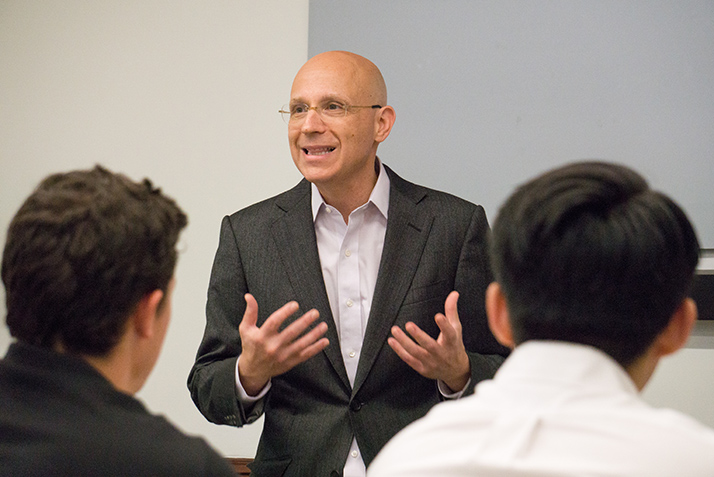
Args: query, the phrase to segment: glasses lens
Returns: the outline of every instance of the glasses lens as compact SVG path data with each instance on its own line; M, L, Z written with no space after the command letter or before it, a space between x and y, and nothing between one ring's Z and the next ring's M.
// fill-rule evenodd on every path
M279 112L285 123L289 123L291 115L289 110L289 106L287 105L283 105L283 106L279 111Z

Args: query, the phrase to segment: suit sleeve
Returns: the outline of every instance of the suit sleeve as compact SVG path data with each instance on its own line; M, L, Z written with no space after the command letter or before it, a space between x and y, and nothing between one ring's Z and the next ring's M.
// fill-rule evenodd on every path
M488 255L488 241L489 227L485 212L481 206L477 206L472 215L462 248L455 280L455 289L460 293L458 308L462 327L464 344L468 355L471 367L471 380L463 395L473 394L475 384L483 380L492 378L498 368L510 351L507 348L499 344L489 329L485 309L485 292L492 279L492 275Z
M206 311L206 325L203 338L198 350L195 362L188 377L188 386L192 398L199 411L212 423L239 426L255 421L263 412L264 399L255 404L249 412L239 402L236 391L235 372L237 359L242 350L238 327L245 310L245 301L244 296L248 291L241 261L240 251L231 223L231 217L224 217L221 226L219 244L214 260L209 284Z

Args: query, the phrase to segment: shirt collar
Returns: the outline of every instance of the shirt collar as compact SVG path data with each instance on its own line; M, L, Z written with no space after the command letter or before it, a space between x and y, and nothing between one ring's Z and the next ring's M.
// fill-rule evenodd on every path
M638 391L630 375L611 357L599 349L590 346L568 342L531 340L517 346L496 373L494 381L513 381L532 382L533 380L557 383L573 383L580 386L600 391L618 389L637 395Z
M379 158L376 158L377 165L379 174L375 185L370 195L368 202L374 204L384 217L388 218L389 199L390 181L385 169ZM311 182L311 199L313 220L314 222L319 211L323 206L327 206L316 185Z

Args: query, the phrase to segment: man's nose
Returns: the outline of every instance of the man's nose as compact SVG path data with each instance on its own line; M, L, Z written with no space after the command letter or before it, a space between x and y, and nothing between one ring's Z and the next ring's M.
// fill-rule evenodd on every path
M321 131L325 129L325 124L322 116L319 111L318 107L309 107L302 126L303 132L312 132Z

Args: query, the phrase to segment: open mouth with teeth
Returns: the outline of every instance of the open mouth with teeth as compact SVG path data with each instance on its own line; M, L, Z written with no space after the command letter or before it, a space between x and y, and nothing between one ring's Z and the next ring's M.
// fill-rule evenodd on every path
M302 148L302 151L307 155L311 155L316 156L329 154L335 150L335 147L318 147L316 148Z

